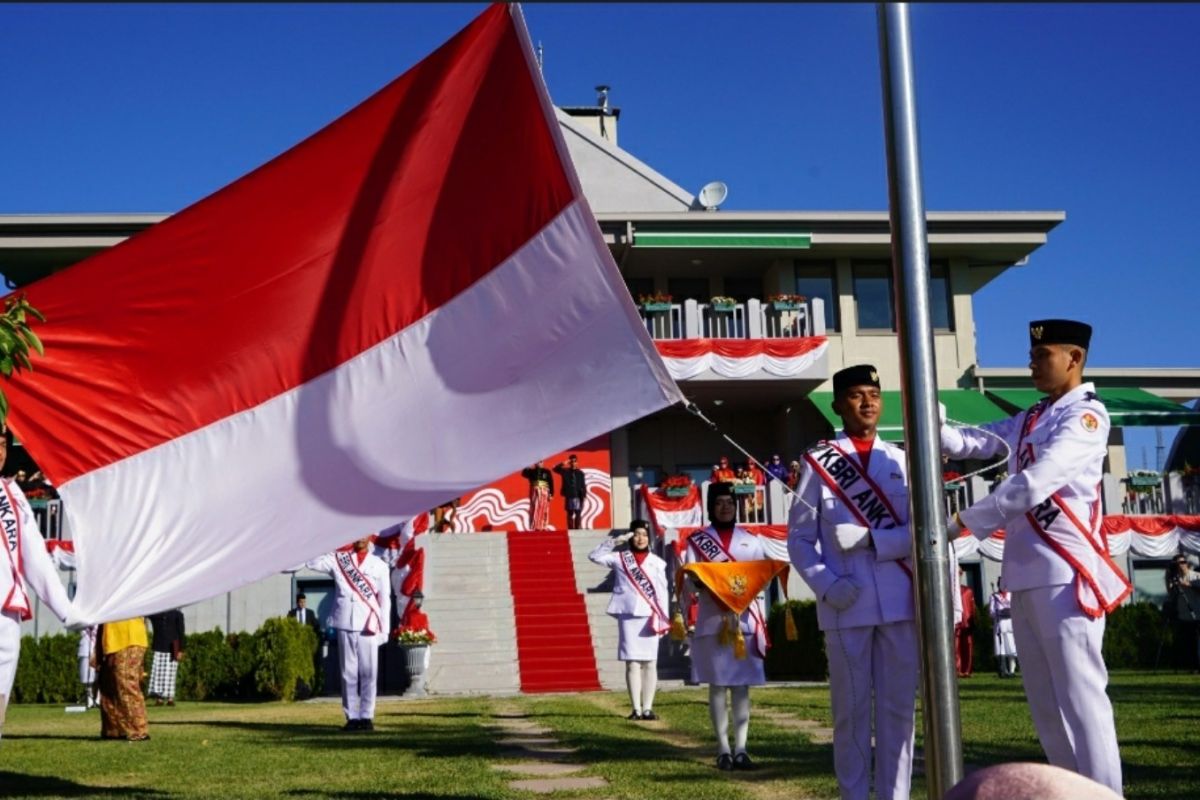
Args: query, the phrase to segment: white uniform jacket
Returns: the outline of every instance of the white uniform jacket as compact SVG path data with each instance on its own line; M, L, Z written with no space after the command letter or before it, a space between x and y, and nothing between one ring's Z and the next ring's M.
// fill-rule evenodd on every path
M390 630L391 620L391 598L388 567L384 561L369 553L359 565L356 554L352 550L348 553L354 561L359 572L369 583L374 591L374 598L368 595L365 600L356 587L352 586L345 573L336 560L337 553L328 553L308 562L306 566L311 569L329 574L334 578L336 589L333 607L325 624L339 630L365 633L369 623L375 626L377 645L386 643ZM374 604L377 604L378 621L373 620Z
M20 609L24 608L32 612L31 592L41 598L58 618L65 621L71 604L51 558L28 500L15 482L4 479L0 497L0 518L3 522L4 552L0 553L0 606L19 617L27 616Z
M654 553L648 553L641 564L641 569L652 585L657 609L652 609L649 601L635 584L622 562L622 554L614 551L616 539L608 536L588 556L593 563L613 569L615 581L611 599L606 611L611 616L627 615L638 617L649 617L656 613L665 623L669 624L669 595L666 574L666 563Z
M861 519L816 471L806 456L789 516L788 550L790 560L817 597L818 623L822 630L871 626L914 619L913 584L907 558L911 553L911 536L908 521L908 496L904 452L878 437L874 441L866 474L886 497L899 520L871 518L871 546L842 553L833 536L834 527L839 524L861 524ZM831 585L844 576L861 590L853 605L840 612L822 600ZM831 442L844 456L862 469L853 442L842 432ZM845 497L858 497L863 487L861 479L844 488ZM827 461L826 470L841 471Z
M1072 519L1093 533L1096 541L1103 542L1098 531L1100 519L1099 491L1110 426L1109 415L1091 383L1083 383L1051 405L1041 403L1022 415L981 426L1007 441L1012 451L1008 462L1009 475L992 493L959 513L964 526L981 539L1002 528L1006 531L1002 570L1004 589L1015 591L1071 583L1076 577L1076 570L1033 526L1039 519L1071 534L1077 543L1068 545L1073 559L1096 576L1103 558L1087 545L1083 532L1068 525ZM974 430L941 426L941 449L952 457L987 459L1003 450L995 438ZM1025 419L1037 409L1036 420L1022 439Z
M697 619L694 636L717 636L722 626L722 616L727 612L705 589L698 592ZM762 546L759 537L739 527L735 527L728 552L732 561L746 561L763 560L769 558ZM740 626L745 636L755 635L765 623L764 601L761 593L740 617ZM690 536L681 558L681 564L707 561L703 554L692 544ZM705 529L719 540L719 535L711 526Z

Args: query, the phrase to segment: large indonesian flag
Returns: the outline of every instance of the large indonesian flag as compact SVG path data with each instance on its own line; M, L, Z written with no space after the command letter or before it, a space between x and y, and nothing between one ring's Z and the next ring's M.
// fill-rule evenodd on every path
M49 320L38 328L48 354L11 386L12 426L60 489L74 537L78 571L77 623L119 619L186 604L263 577L472 490L543 456L618 427L681 399L642 325L580 190L517 9L496 4L425 60L331 125L247 176L115 248L31 286L28 296Z

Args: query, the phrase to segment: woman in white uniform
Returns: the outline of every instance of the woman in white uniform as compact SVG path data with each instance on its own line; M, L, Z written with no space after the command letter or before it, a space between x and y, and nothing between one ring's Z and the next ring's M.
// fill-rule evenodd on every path
M629 720L656 720L653 703L657 685L657 659L660 637L669 630L668 597L665 561L649 551L650 539L646 520L633 520L628 533L605 539L589 555L590 561L613 570L615 583L607 613L617 619L619 637L617 658L626 663L626 680L632 706ZM628 541L629 547L616 549Z

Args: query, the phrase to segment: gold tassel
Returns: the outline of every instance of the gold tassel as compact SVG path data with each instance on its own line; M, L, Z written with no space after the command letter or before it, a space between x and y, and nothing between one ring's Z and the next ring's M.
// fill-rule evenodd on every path
M792 611L789 607L785 606L784 610L785 616L785 636L788 641L798 641L798 631L793 616Z
M743 660L747 657L747 653L745 639L740 624L736 625L736 634L734 640L734 654L736 659Z
M686 637L686 629L682 615L678 610L672 617L669 636L676 641L683 641Z
M728 615L723 615L721 627L718 633L718 644L722 646L727 646L731 644L733 635L729 625L729 619Z

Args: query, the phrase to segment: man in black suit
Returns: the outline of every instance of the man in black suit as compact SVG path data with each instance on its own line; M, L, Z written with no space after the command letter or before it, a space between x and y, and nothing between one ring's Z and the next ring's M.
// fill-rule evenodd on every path
M296 595L296 606L289 611L288 616L303 624L310 626L320 642L320 629L316 614L311 609L307 608L306 601L306 595L302 592Z
M558 464L552 469L561 476L561 495L564 499L567 516L567 529L579 529L583 526L581 521L583 504L587 494L585 473L577 467L578 461L576 454L571 454L566 462Z

